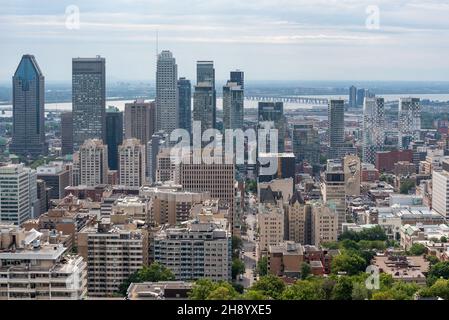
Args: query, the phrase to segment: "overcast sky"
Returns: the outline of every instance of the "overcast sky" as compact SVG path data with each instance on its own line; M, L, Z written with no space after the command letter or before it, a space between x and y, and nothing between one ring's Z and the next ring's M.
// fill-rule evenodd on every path
M111 80L136 80L153 81L155 77L156 29L159 35L159 50L170 49L178 62L178 75L195 80L195 60L215 60L216 79L227 79L229 70L238 68L244 70L246 80L449 80L449 0L429 0L425 1L401 0L172 0L0 0L0 82L9 81L23 53L34 54L48 81L71 80L71 57L87 57L99 54L106 57L107 77ZM67 29L66 22L73 26L71 17L67 18L66 7L75 4L80 12L80 29ZM366 12L372 4L379 7L379 27L377 30L375 15Z

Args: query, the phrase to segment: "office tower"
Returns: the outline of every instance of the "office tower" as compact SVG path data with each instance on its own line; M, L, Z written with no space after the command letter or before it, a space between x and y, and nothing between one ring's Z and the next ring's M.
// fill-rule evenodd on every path
M267 145L267 149L266 151L283 153L285 149L284 145L286 130L287 122L284 116L283 109L283 102L258 102L258 127L261 128L262 126L261 122L271 122L272 126L270 127L278 130L278 150L269 150L269 145Z
M209 192L212 199L218 200L230 209L229 224L233 227L234 199L235 192L234 187L234 178L235 172L234 165L225 163L217 164L207 164L205 163L195 164L191 160L190 163L183 162L179 166L179 177L177 177L177 181L182 185L185 190L197 192Z
M274 179L278 179L295 178L295 155L292 153L259 153L259 160L262 164L266 163L270 163L270 165L276 165L276 171L272 174L265 174L262 168L260 168L264 165L259 165L258 182L268 182Z
M157 60L156 83L156 130L162 130L169 134L175 129L179 127L178 97L177 76L177 65L175 59L170 51L164 50L158 56Z
M238 86L241 86L242 90L244 90L244 72L239 70L235 70L230 72L230 82L237 83Z
M183 77L180 77L177 84L178 86L178 93L179 99L178 97L179 109L179 128L187 130L191 135L192 131L192 118L191 95L191 84L189 80Z
M213 61L197 61L197 84L201 82L207 82L211 83L212 86L215 90L215 71Z
M212 129L215 128L216 123L214 107L214 102L215 96L213 87L210 82L200 82L194 87L193 106L193 121L201 121L201 133L208 129Z
M360 158L355 155L346 155L343 160L343 164L344 168L343 169L345 177L345 194L349 196L360 196L361 182L361 165Z
M94 186L107 183L108 162L107 157L107 146L103 144L101 140L97 139L89 139L84 142L81 146L79 152L79 164L80 184L88 186Z
M357 106L357 88L355 86L351 86L349 89L349 107L352 108L356 108Z
M37 199L37 184L36 171L26 167L22 164L10 164L5 166L0 166L0 221L13 223L19 225L30 218L34 218L36 210L38 209L39 203Z
M367 90L362 88L361 89L357 89L356 99L357 105L358 107L362 107L363 105Z
M87 277L86 264L79 255L67 255L67 248L63 246L58 234L44 233L33 230L27 231L23 228L8 224L0 225L0 272L0 300L80 300L86 298L86 283Z
M432 209L436 211L436 212L444 217L449 218L449 172L444 170L440 171L435 171L435 169L432 173Z
M385 125L384 102L384 98L365 98L363 109L363 162L374 164L376 152L384 150L383 148L385 137Z
M119 181L120 185L128 186L133 187L141 187L145 182L146 163L145 158L145 148L143 144L137 139L125 139L122 145L120 145L118 149L119 161Z
M70 185L70 173L67 169L63 162L58 162L54 161L47 164L45 164L36 168L37 174L37 179L40 179L46 182L46 187L49 188L49 199L62 199L64 196L64 189Z
M13 77L13 126L12 141L9 147L10 152L18 155L36 158L41 155L47 155L48 147L45 141L45 123L44 106L45 100L44 77L33 55L23 55Z
M346 192L345 175L344 170L342 165L342 161L333 159L334 160L328 160L327 163L326 171L323 173L321 181L321 192L323 200L326 204L331 204L335 209L338 216L338 235L341 232L342 224L346 222Z
M45 181L37 178L36 183L36 188L37 200L38 204L35 212L35 216L40 218L40 216L48 211L49 206L49 202L48 195L49 193L47 189Z
M106 111L106 144L108 148L108 166L110 170L118 170L118 146L122 144L123 140L123 113L117 108L110 105Z
M266 255L268 252L269 246L279 245L280 243L284 241L284 220L285 220L283 207L276 204L271 204L267 203L265 204L259 204L259 212L257 216L257 223L259 230L259 255Z
M329 150L329 158L340 158L341 150L344 146L345 137L344 134L344 100L330 100L328 106L328 128Z
M69 112L65 112L61 113L61 154L64 155L68 155L73 153L73 115L72 111L67 111Z
M312 244L311 233L311 206L306 204L301 194L297 190L291 198L288 203L286 207L287 223L287 229L288 240L303 244Z
M161 148L156 156L156 182L166 182L170 181L174 182L176 179L176 166L174 161L171 155L171 148Z
M235 82L228 81L226 85L223 88L223 125L224 129L243 129L244 113L244 94L243 87Z
M98 56L95 58L73 58L72 63L72 101L73 123L73 139L74 149L78 150L85 140L90 139L105 139L105 121L106 99L105 58Z
M154 102L145 102L141 98L131 103L125 104L125 139L129 139L134 138L139 139L141 143L145 145L151 138L155 131L155 122L156 110Z
M88 295L94 297L105 297L112 296L118 292L120 285L132 275L143 267L148 265L148 234L146 230L139 228L134 221L130 221L120 214L110 215L110 218L102 218L97 224L87 226L78 233L77 242L78 251L87 263L88 268L87 279Z
M410 142L414 140L419 139L419 132L421 128L421 103L419 98L401 98L399 102L398 132L399 148L402 149L408 149Z
M191 192L183 190L180 186L166 185L155 187L143 187L140 192L140 196L151 199L151 209L153 221L157 225L163 225L168 224L174 226L191 218L191 209L197 204L202 203L210 198L209 192Z
M316 202L312 204L312 208L311 212L312 220L312 237L313 245L318 246L323 243L334 242L338 240L338 235L340 234L341 228L338 223L339 219L339 215L333 202L325 203Z
M227 230L221 228L213 223L199 223L193 221L184 226L172 228L165 228L156 234L152 243L152 247L154 254L154 261L159 263L171 270L174 273L176 280L195 280L204 278L216 281L231 281L231 275L232 252L231 235Z
M313 125L312 123L302 123L298 124L293 124L293 130L292 134L293 152L296 159L296 163L301 163L305 161L311 165L316 165L320 163L320 143L318 131Z
M149 183L152 184L156 182L157 159L158 154L160 149L164 143L164 136L162 132L158 132L153 135L147 145L146 151L147 151L146 157L147 159L147 165L146 174L148 178Z

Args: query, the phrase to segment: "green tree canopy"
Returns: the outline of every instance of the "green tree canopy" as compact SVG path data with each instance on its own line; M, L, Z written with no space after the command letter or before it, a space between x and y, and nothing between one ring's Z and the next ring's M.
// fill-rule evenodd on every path
M285 284L281 279L276 276L272 275L262 276L251 288L253 290L259 291L264 295L270 298L275 299L279 299L281 296L285 288Z
M304 280L308 278L311 273L312 270L310 265L308 263L304 262L301 264L300 275L302 280Z
M245 266L241 259L233 259L231 271L232 271L232 278L235 279L236 279L238 275L244 273L245 271Z
M266 276L268 273L268 258L264 256L265 257L260 258L257 264L256 270L260 277L261 276Z
M320 282L316 281L308 280L299 280L294 285L288 286L282 294L282 299L287 300L323 300L325 297L325 292L324 292Z
M432 266L431 267L429 271L427 277L429 286L436 282L437 279L441 278L445 279L449 279L449 261L444 261L446 262L439 262Z
M345 272L349 275L354 275L359 273L365 271L366 267L366 263L365 259L358 255L354 254L343 253L343 254L336 256L332 259L331 266L331 271L334 273Z
M418 243L414 243L410 248L408 253L414 256L419 256L424 254L426 250L426 247L422 244Z

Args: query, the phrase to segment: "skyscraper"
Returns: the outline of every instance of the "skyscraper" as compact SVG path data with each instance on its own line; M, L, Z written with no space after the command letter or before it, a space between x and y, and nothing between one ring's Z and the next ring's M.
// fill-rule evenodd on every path
M105 139L105 113L106 107L105 58L98 56L95 58L74 58L72 61L72 98L73 120L73 137L74 149L78 150L85 140L90 139Z
M9 148L10 152L20 155L35 158L41 155L47 154L47 145L45 142L45 126L44 103L45 98L44 85L44 77L33 55L23 55L18 67L13 77L13 127L12 142Z
M191 134L192 130L192 126L191 121L192 123L191 96L191 84L189 80L181 76L178 81L178 91L179 99L178 97L179 109L179 128L185 129Z
M61 113L61 151L62 155L66 155L74 153L73 152L73 115L71 111L67 111L69 112L65 112Z
M139 187L143 185L145 181L145 171L146 166L145 155L145 148L138 139L128 139L124 140L122 145L119 148L118 155L119 153L119 179L120 185L128 186L133 187Z
M399 149L407 149L410 142L414 140L419 138L419 132L421 128L421 103L419 98L410 98L401 98L399 102L399 122L398 126L399 136L398 134L399 142Z
M364 102L364 100L366 93L366 89L362 88L358 89L357 90L356 99L357 105L358 107L362 107Z
M223 88L223 121L224 129L243 129L244 113L244 92L242 86L234 82L228 81L226 85Z
M204 94L206 87L210 87L208 91L210 90L212 95L211 115L206 118L208 118L205 128L215 128L216 122L216 98L215 75L215 71L213 61L197 61L197 85L198 89L200 95ZM209 125L209 122L212 122L212 126ZM206 110L210 108L208 104ZM194 97L194 105L195 103L195 95ZM196 92L196 86L195 89ZM195 104L194 107L195 110Z
M314 127L312 123L301 123L299 124L294 124L293 127L292 141L293 145L293 152L295 155L296 163L301 163L306 160L310 165L314 165L319 164L320 158L320 144L318 130Z
M230 82L234 82L238 85L242 87L242 91L244 88L244 72L239 70L235 70L230 72Z
M377 151L382 151L384 143L385 133L384 98L365 98L363 110L363 162L374 164L375 162L375 155Z
M110 106L106 111L106 144L108 148L108 165L110 170L118 170L118 146L122 144L123 138L123 114L117 107Z
M107 155L107 146L103 144L101 140L97 139L88 139L81 146L79 152L79 161L80 183L82 185L91 186L95 186L99 184L107 183L108 164Z
M125 139L129 139L134 138L139 139L141 143L145 145L151 138L155 130L155 122L156 110L154 102L145 102L141 98L131 103L125 103Z
M283 109L283 102L258 102L258 123L259 129L261 126L261 122L272 122L274 128L278 130L278 150L266 150L275 153L280 153L284 152L284 144L286 129L286 120L284 116Z
M351 86L349 89L349 107L352 108L356 108L357 106L357 88L355 86Z
M210 82L207 81L198 83L195 87L193 99L193 121L201 121L201 133L208 129L215 128L215 123L214 98L215 96L213 87Z
M331 158L336 157L340 154L339 149L344 146L344 100L340 99L341 100L330 100L328 104L328 126L329 148L329 155Z
M156 77L156 130L164 130L168 135L179 126L178 100L177 73L177 66L176 61L171 52L167 50L164 50L158 55Z

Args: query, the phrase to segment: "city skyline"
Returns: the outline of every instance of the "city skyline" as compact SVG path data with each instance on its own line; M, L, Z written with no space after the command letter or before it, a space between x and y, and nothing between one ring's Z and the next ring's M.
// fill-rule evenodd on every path
M228 72L237 68L246 72L248 80L335 80L343 78L357 80L448 80L449 63L441 58L449 49L441 39L448 35L449 25L445 18L449 10L449 5L441 1L431 1L424 4L411 0L405 0L392 4L387 1L377 1L374 5L369 1L342 0L301 1L261 2L215 1L211 3L187 1L180 5L170 1L165 2L133 0L97 1L61 1L56 5L49 1L40 2L38 6L30 0L5 4L0 19L0 42L3 46L0 82L8 81L18 55L33 53L46 71L46 78L61 81L69 81L70 59L74 57L102 55L108 59L109 80L154 80L156 51L169 50L177 57L179 75L194 80L196 60L213 60L216 66L216 79L227 79ZM66 22L73 10L71 5L79 9L79 28L67 28ZM379 17L376 28L376 9ZM116 50L125 46L130 50ZM100 42L96 34L102 34Z

